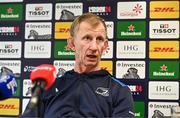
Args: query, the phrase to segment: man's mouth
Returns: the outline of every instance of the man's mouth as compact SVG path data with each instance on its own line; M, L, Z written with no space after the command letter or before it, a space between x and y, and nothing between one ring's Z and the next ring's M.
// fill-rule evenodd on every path
M90 59L96 59L98 57L95 55L88 55L86 56Z

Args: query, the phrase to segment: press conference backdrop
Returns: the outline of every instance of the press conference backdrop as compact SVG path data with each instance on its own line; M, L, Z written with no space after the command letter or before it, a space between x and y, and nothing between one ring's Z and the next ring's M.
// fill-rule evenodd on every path
M0 117L18 117L24 110L31 96L31 83L29 79L30 72L37 66L44 63L53 64L56 68L58 72L57 76L63 76L64 72L73 68L74 64L74 53L70 50L66 50L66 40L69 35L69 28L74 18L86 12L91 12L105 19L108 30L109 44L108 50L104 53L100 64L101 68L108 70L109 72L128 85L132 92L133 97L135 101L134 105L135 115L138 118L158 116L170 116L170 107L177 106L179 105L179 81L179 68L180 62L179 58L180 52L179 50L180 28L179 22L180 18L180 14L179 10L180 2L177 0L52 0L0 0L0 68L4 66L13 70L13 73L18 73L21 75L18 79L18 89L15 95L11 98L4 101L0 101Z

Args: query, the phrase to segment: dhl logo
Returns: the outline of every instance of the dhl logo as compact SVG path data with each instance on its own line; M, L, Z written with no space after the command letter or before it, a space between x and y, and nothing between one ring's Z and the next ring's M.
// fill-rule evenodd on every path
M172 47L166 47L168 48L164 47L163 48L161 47L154 47L154 50L151 51L156 52L176 52L178 50L176 50Z
M110 73L112 74L112 61L101 61L100 64L100 68L104 70L106 70Z
M168 59L170 58L175 59L179 58L179 42L177 41L150 41L149 46L149 57L152 58L161 59L165 58L163 59Z
M179 1L151 1L150 4L150 18L179 18Z
M0 104L0 109L7 109L11 110L14 109L18 109L15 105L11 104Z
M61 33L68 33L70 30L70 28L59 28L58 32Z
M156 7L155 9L154 7L154 12L177 12L177 9L176 11L174 7L166 7L162 8L160 7Z
M70 33L70 27L72 23L73 22L62 22L64 23L60 22L56 22L55 25L55 39L67 39L70 35L69 31Z

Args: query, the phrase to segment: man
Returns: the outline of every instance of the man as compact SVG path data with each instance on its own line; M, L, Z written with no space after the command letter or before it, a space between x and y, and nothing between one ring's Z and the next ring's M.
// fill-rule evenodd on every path
M107 31L105 23L103 19L91 13L85 13L74 20L70 29L70 36L67 41L67 48L72 49L75 53L75 66L73 70L68 71L61 77L56 79L57 81L50 91L51 95L46 94L42 99L43 102L41 112L42 116L47 118L50 117L54 118L75 117L79 118L84 117L114 117L118 118L123 117L134 117L133 108L133 101L131 93L128 87L120 82L112 76L105 70L101 70L99 66L102 54L108 46ZM24 116L35 116L36 107L30 113L25 111Z

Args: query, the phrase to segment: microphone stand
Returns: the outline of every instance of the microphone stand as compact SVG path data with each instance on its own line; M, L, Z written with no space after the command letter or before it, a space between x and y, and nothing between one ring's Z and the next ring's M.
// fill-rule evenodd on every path
M37 107L37 116L38 118L42 118L41 109L42 109L41 98L43 96L41 96L43 92L46 85L46 82L44 80L40 79L36 80L34 83L34 87L32 89L32 97L31 97L29 106L28 106L30 111L35 107Z

